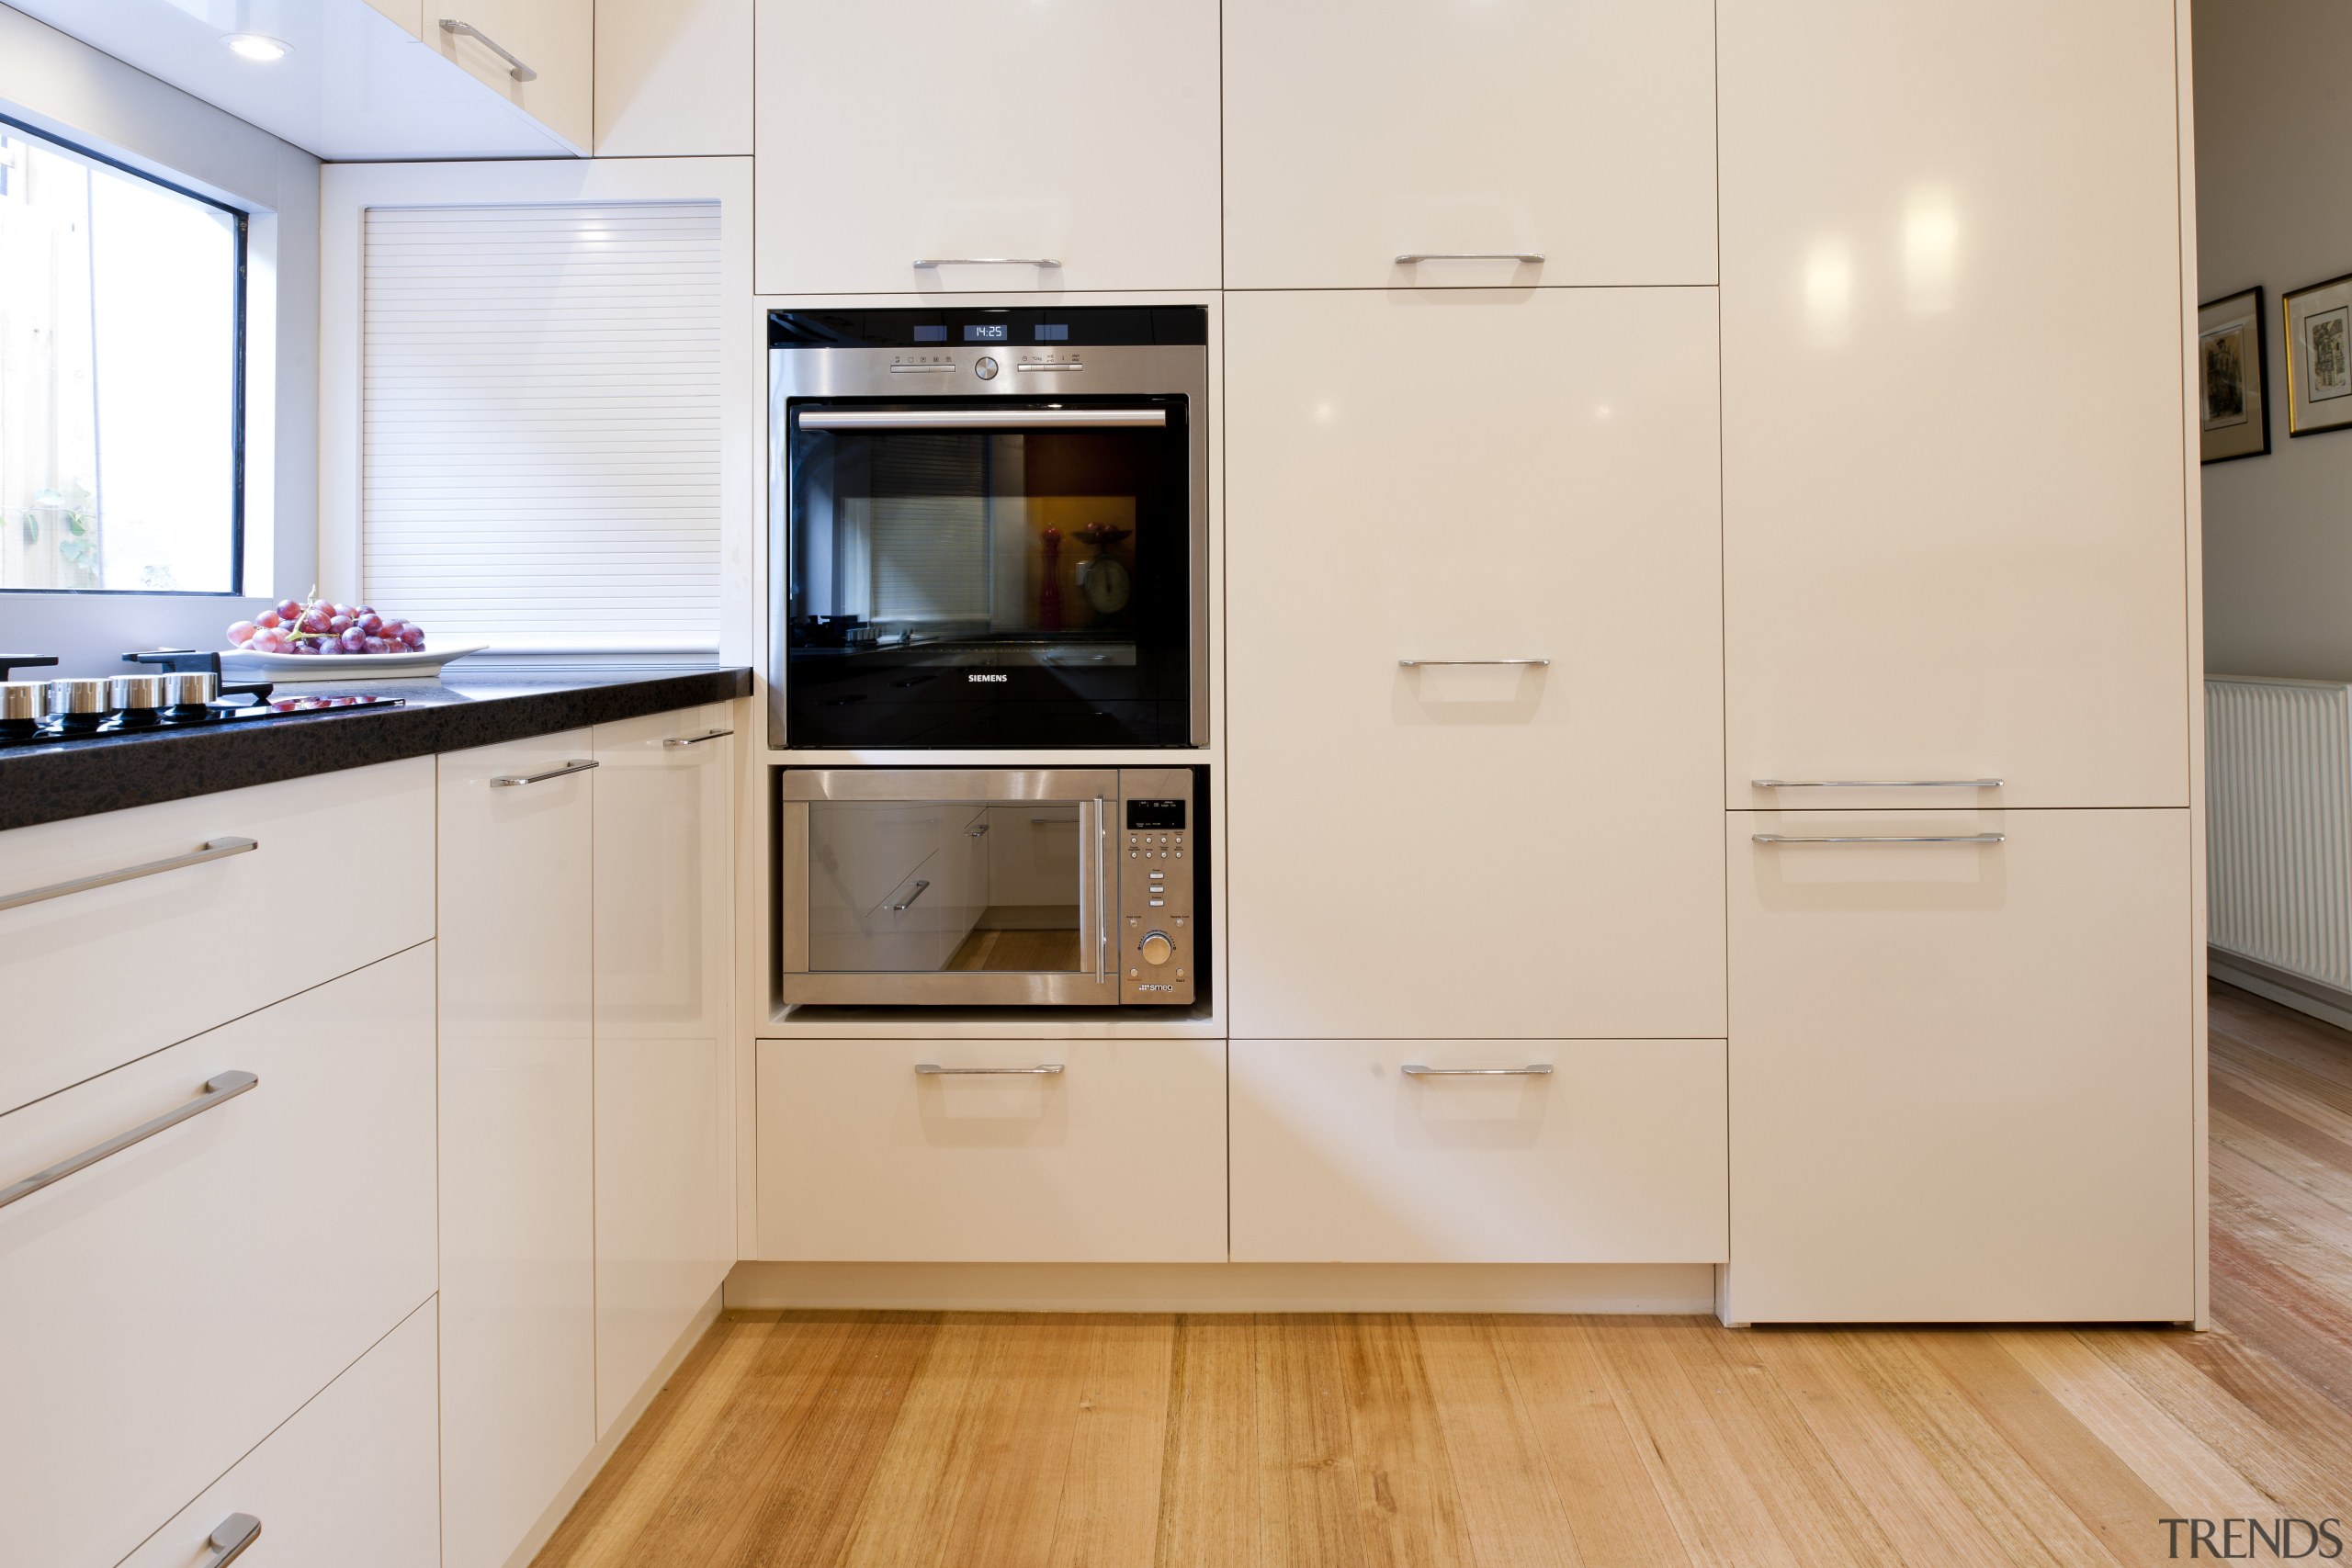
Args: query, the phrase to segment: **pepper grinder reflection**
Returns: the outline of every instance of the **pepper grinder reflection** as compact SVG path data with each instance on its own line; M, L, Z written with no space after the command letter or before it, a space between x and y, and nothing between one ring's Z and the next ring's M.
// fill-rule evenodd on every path
M1042 546L1044 578L1038 606L1038 624L1040 630L1059 631L1063 625L1063 609L1058 563L1063 536L1057 527L1048 525L1042 532Z

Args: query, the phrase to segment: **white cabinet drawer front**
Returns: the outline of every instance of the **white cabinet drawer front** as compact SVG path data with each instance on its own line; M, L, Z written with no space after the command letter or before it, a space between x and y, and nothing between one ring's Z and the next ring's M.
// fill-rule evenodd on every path
M1230 0L1225 8L1223 96L1227 287L1239 288L1700 284L1713 282L1715 263L1714 15L1707 0L1360 0L1340 15L1317 0ZM1399 265L1400 254L1490 253L1476 257ZM1542 257L1515 265L1510 253Z
M2189 896L2195 846L2185 810L1732 813L1729 817L1733 1207L1732 1309L1738 1319L1883 1321L2174 1320L2192 1316L2195 1244L2192 1014L2198 976ZM1766 843L1754 835L1959 840L1999 833L2002 842Z
M1393 1263L1713 1263L1726 1257L1725 1070L1722 1041L1236 1041L1231 1048L1232 1250L1235 1261Z
M756 280L763 294L1216 288L1220 281L1216 0L758 0Z
M1999 0L1956 9L1854 0L1722 0L1721 17L1727 803L1733 807L2186 807L2192 681L2183 447L2181 189L2175 7L2135 0ZM1752 780L1962 780L2004 777L1992 801L1933 792L1756 791Z
M1721 683L1713 297L1706 289L1234 293L1227 299L1228 661L1250 675L1227 693L1232 1017L1238 1038L1719 1038L1723 1032L1720 834ZM1550 664L1402 667L1402 660L1534 660Z
M208 843L250 839L257 848L0 910L0 987L9 995L8 1047L0 1051L0 1111L10 1110L432 937L434 931L431 850L435 808L433 760L420 758L32 827L0 835L0 899L191 855Z
M965 1261L1222 1261L1226 1257L1225 1043L1217 1041L769 1041L759 1043L759 1256L776 1260ZM1060 1074L918 1074L918 1064L951 1068L1062 1067Z
M435 1309L428 1301L130 1556L122 1568L194 1568L207 1562L213 1534L240 1514L260 1522L260 1534L235 1562L248 1568L439 1568Z
M435 1284L433 952L426 944L0 1118L0 1179L17 1181L190 1102L207 1082L236 1070L256 1075L259 1084L0 1210L0 1380L9 1416L0 1426L0 1516L9 1519L11 1557L45 1565L113 1564L425 1299Z

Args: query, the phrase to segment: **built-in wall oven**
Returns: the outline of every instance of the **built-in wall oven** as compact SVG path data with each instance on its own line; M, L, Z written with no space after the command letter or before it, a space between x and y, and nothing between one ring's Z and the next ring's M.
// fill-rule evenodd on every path
M1207 313L1199 307L1044 307L777 310L771 314L770 741L793 749L1183 747L1207 744Z
M1201 993L1204 908L1195 890L1204 836L1191 768L778 769L779 1000L790 1005L1191 1005Z

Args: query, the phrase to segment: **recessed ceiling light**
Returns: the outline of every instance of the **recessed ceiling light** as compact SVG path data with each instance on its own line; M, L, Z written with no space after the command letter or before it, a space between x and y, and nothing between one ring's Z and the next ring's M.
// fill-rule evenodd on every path
M243 58L260 62L278 61L289 52L289 46L281 40L263 35L242 33L228 36L224 40L232 51Z

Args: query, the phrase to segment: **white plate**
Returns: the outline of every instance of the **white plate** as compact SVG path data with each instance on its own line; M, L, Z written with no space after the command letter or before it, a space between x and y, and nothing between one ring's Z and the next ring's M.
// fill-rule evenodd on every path
M434 648L403 653L311 655L257 652L242 649L223 650L220 656L224 673L258 676L278 683L437 679L443 664L486 649L486 643Z

